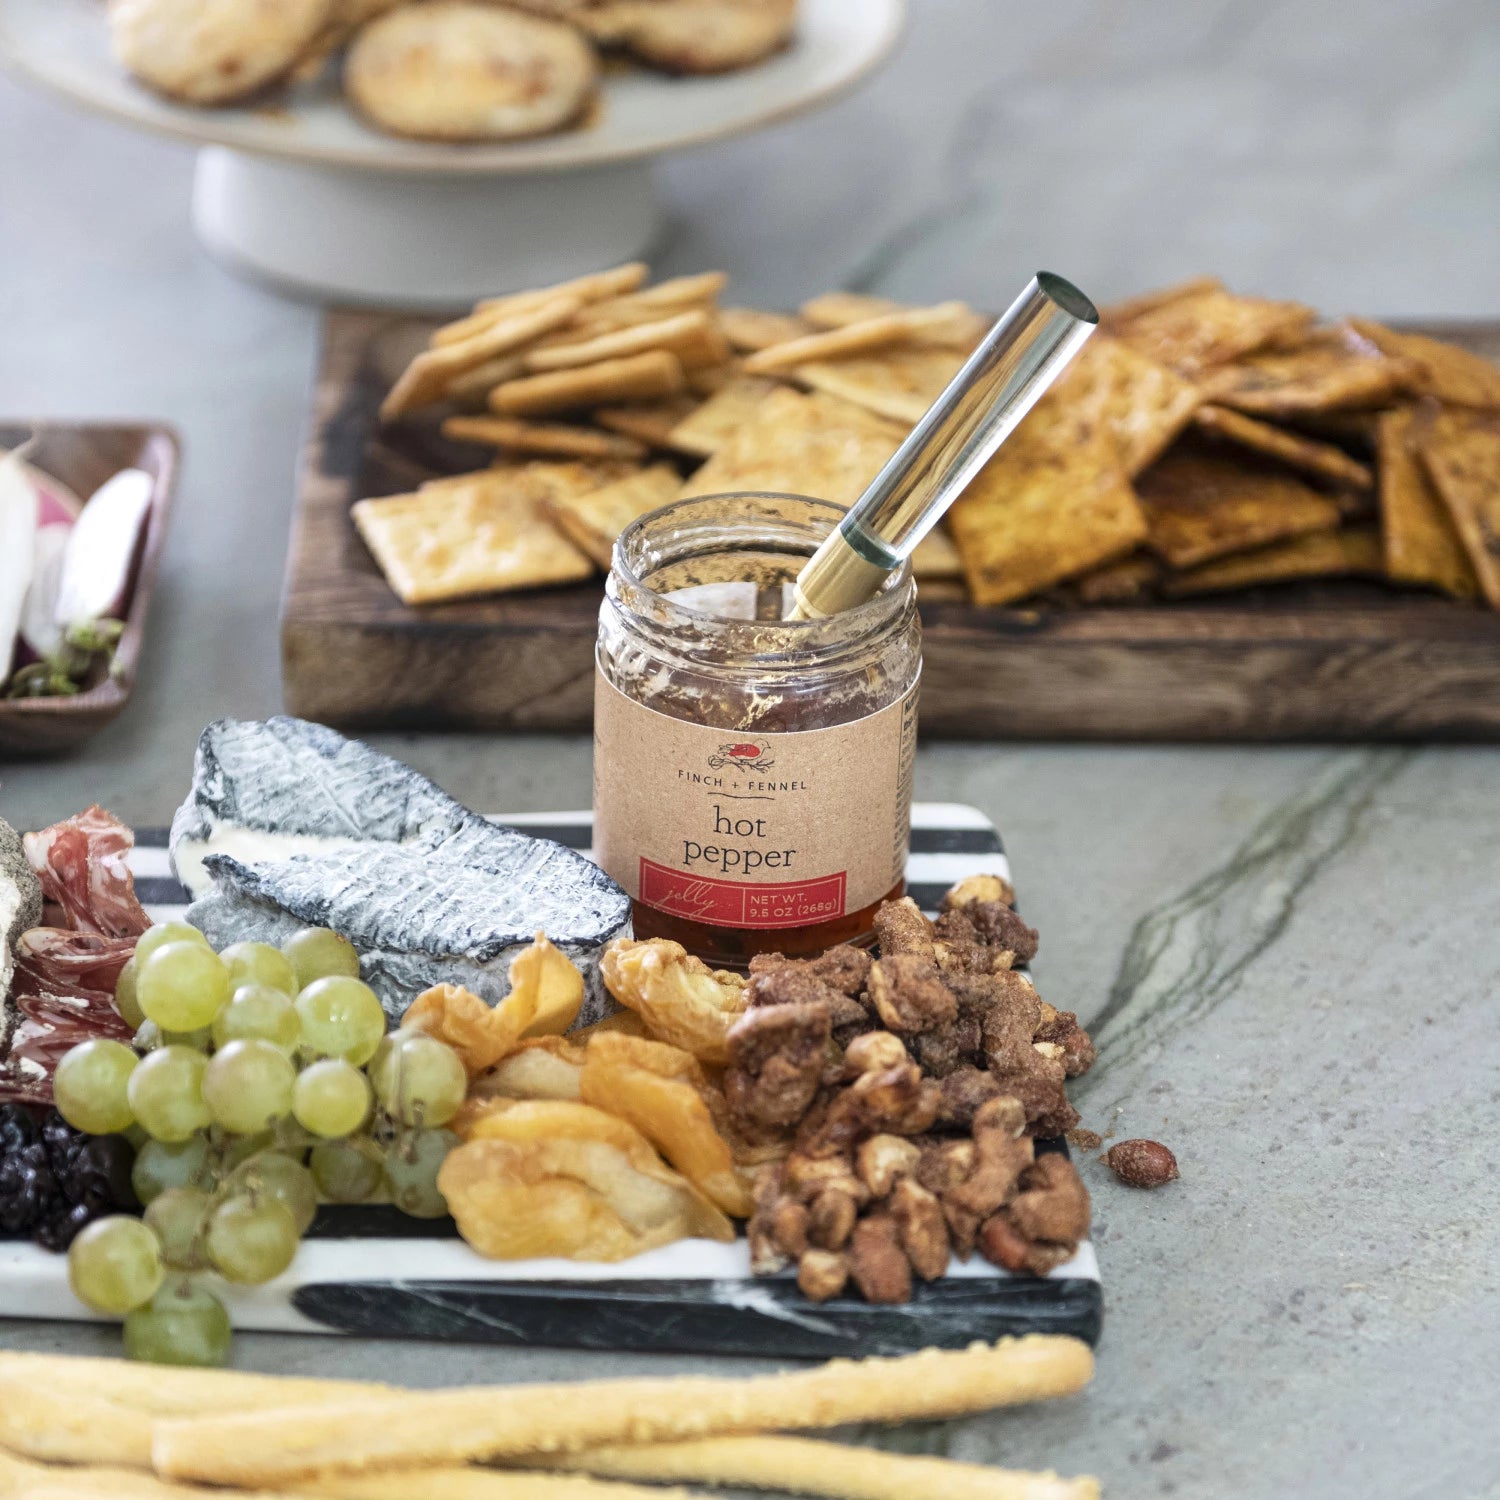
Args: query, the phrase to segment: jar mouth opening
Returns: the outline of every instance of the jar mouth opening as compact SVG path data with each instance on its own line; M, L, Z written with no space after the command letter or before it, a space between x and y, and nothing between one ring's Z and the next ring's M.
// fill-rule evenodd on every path
M733 492L680 499L629 522L616 541L607 591L633 613L664 629L683 629L689 636L708 633L726 645L736 641L752 655L778 655L836 645L878 631L910 605L913 589L908 563L893 571L872 597L851 609L819 620L754 619L716 612L657 588L652 580L672 567L698 557L766 550L805 560L842 521L847 509L831 501L779 492Z

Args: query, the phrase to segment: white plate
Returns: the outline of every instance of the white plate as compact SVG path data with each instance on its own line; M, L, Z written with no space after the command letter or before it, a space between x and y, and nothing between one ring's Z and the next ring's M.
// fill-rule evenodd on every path
M870 72L894 48L903 20L904 0L803 0L797 39L787 51L755 67L715 78L678 78L637 70L606 78L598 120L584 128L513 144L463 146L400 140L369 130L343 100L332 69L323 80L295 88L256 107L207 109L175 104L151 93L124 73L110 56L101 0L0 0L0 60L79 104L128 124L192 141L277 159L383 173L500 174L543 172L637 159L742 132L805 111L842 93Z

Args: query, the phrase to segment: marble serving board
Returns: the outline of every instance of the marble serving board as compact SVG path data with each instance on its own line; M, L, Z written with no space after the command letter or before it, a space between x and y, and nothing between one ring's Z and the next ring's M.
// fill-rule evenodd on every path
M223 1290L237 1328L457 1340L484 1343L647 1351L816 1357L902 1353L929 1346L962 1347L973 1341L1034 1332L1067 1333L1095 1342L1102 1322L1102 1291L1091 1243L1045 1278L1017 1277L976 1258L923 1286L905 1306L873 1306L852 1295L817 1306L803 1299L790 1274L765 1279L750 1276L746 1242L683 1241L618 1264L600 1265L555 1258L510 1263L484 1260L461 1241L451 1221L416 1221L386 1207L330 1207L321 1212L288 1273L261 1288ZM978 809L958 804L916 804L908 869L908 891L929 912L953 882L973 873L1011 874L999 833ZM68 1289L65 1260L27 1242L0 1243L0 1316L83 1320L91 1317ZM182 914L188 895L171 874L165 830L142 830L130 860L140 898L157 921ZM588 812L506 817L504 821L587 852L593 830Z

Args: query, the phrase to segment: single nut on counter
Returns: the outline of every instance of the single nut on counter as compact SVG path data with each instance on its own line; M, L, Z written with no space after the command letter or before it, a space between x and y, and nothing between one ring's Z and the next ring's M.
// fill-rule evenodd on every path
M1129 1185L1142 1188L1154 1188L1179 1178L1180 1174L1175 1156L1169 1148L1154 1140L1136 1138L1117 1143L1106 1153L1105 1161L1118 1178Z

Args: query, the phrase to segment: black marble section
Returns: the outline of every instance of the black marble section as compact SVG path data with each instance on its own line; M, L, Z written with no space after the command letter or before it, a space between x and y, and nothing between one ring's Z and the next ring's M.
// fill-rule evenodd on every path
M991 828L948 829L936 828L912 828L911 833L910 852L914 854L947 853L970 853L983 854L1004 853L1003 844L998 832Z
M807 1302L790 1279L735 1281L444 1282L352 1283L305 1286L293 1294L292 1303L299 1313L338 1331L365 1336L458 1340L499 1345L818 1358L904 1354L928 1347L962 1348L975 1341L1035 1333L1069 1334L1093 1344L1099 1338L1102 1316L1102 1288L1091 1279L949 1278L918 1287L910 1304L879 1306L844 1298L818 1306Z

